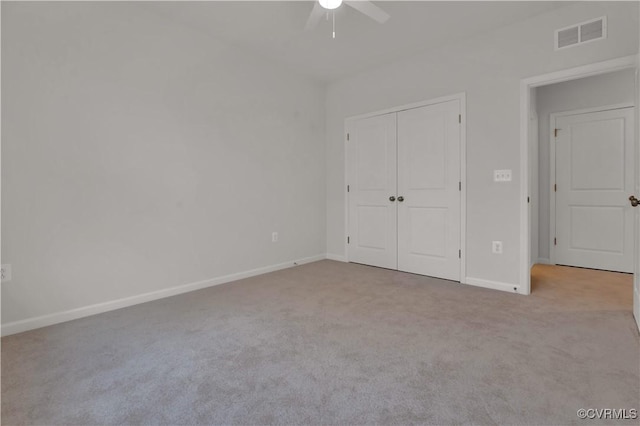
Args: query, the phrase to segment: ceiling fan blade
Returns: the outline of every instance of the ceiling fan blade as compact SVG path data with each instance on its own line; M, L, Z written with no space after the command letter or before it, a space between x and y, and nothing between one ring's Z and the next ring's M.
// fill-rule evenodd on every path
M344 3L369 17L374 20L380 23L384 23L390 18L389 14L371 2L364 0L349 0Z
M305 26L305 30L311 30L315 28L318 24L322 16L324 15L325 9L316 1L307 21Z

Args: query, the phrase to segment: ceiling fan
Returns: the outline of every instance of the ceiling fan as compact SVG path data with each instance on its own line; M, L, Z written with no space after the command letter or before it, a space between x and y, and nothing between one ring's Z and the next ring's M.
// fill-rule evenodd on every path
M390 17L390 15L370 1L364 0L345 0L344 3L348 6L362 13L372 19L380 23L386 22ZM342 0L320 0L316 1L307 21L305 26L305 30L312 30L317 26L320 20L328 11L332 11L340 7L343 2ZM335 39L335 14L334 17L334 31L333 36Z

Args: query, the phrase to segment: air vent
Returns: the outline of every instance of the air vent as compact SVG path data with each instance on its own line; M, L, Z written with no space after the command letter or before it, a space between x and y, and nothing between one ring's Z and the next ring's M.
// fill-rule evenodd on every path
M606 38L606 16L602 17L560 29L555 31L555 50L562 49Z
M560 30L557 33L557 48L559 49L571 46L579 43L580 41L579 36L580 28L577 26L566 29Z
M604 38L604 18L597 19L598 20L583 24L580 27L580 41L583 42L595 40L599 39Z

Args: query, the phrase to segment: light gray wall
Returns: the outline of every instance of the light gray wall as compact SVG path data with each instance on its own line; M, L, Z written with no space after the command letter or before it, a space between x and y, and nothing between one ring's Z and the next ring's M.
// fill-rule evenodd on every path
M548 261L550 256L550 199L552 195L550 177L550 114L567 111L635 102L635 70L630 69L546 86L535 89L537 93L537 111L539 118L539 180L539 202L538 206L539 218L539 250L538 257L543 261Z
M328 87L326 112L327 118L327 252L337 256L344 256L346 231L344 193L345 188L344 121L347 117L461 92L467 92L467 247L467 276L505 283L518 283L520 259L519 248L520 213L519 208L520 197L528 196L520 193L519 139L520 87L521 79L558 70L638 53L638 4L631 2L581 2L463 41L339 81ZM554 51L554 30L607 14L609 34L607 39L574 48ZM510 184L492 182L493 169L512 169L514 178ZM503 240L504 255L492 255L491 240Z
M2 284L2 324L31 318L325 253L325 189L324 86L200 34L139 10L134 4L113 2L29 3L2 3L2 263L12 263L14 280ZM271 243L271 231L280 232L280 242Z

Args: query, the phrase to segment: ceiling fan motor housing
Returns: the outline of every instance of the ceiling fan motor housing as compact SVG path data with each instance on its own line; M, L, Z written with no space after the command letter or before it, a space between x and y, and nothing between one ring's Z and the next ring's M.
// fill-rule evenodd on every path
M336 9L337 8L342 4L342 0L319 0L320 5L324 8L330 10Z

